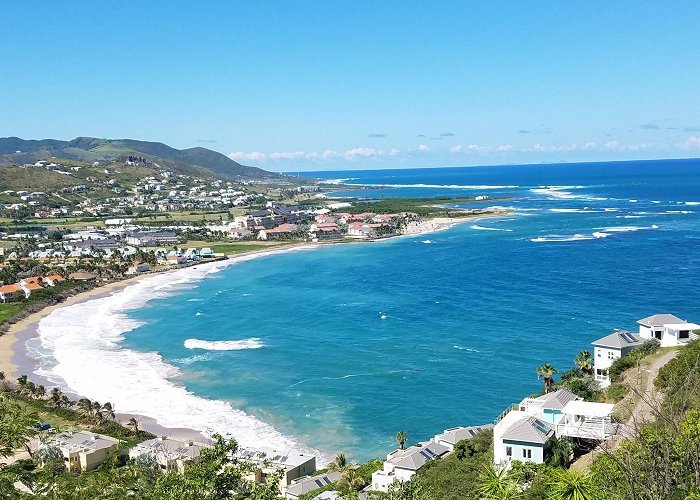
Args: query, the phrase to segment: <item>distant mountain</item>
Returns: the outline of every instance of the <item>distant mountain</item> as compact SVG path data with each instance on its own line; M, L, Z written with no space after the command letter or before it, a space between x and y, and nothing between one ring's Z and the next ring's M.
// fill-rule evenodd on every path
M233 178L240 177L251 179L270 178L280 178L280 174L270 172L254 167L244 166L220 153L201 147L178 150L162 143L123 139L114 140L85 137L79 137L70 141L63 141L51 139L37 140L26 140L16 137L0 138L0 166L29 163L54 157L88 162L101 161L120 161L129 155L144 156L161 165L185 173L196 173L197 167L207 170L219 177Z

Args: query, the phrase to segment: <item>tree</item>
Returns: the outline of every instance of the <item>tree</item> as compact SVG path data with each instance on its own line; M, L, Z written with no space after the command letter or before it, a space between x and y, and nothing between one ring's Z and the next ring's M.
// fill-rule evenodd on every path
M102 417L111 420L115 420L115 413L112 405L110 402L106 402L102 407L101 413Z
M593 373L593 366L592 355L590 351L586 350L582 350L576 357L574 361L577 367L582 371L585 376L591 376Z
M405 432L404 431L400 431L396 434L395 438L399 445L401 450L405 450L405 444L407 440L407 436Z
M93 404L91 400L87 398L81 398L77 403L77 408L79 413L83 418L88 419L92 419L94 414Z
M462 460L474 456L478 451L476 445L469 439L464 439L456 442L454 446L454 452L457 459Z
M133 434L138 435L139 431L139 424L138 420L134 417L131 417L127 423L126 426L131 429L135 433Z
M573 451L573 444L569 438L565 436L554 439L551 449L551 453L548 461L549 465L562 468L568 468Z
M549 498L552 500L594 500L600 497L592 486L588 476L580 472L574 472L562 469L553 469L552 474L552 480L550 484L550 493Z
M545 393L548 393L552 391L553 383L553 375L559 372L558 370L548 363L546 363L537 368L538 379L543 378L544 380L544 385Z
M508 476L505 468L497 468L492 464L488 464L483 467L482 472L479 477L479 491L483 498L490 500L498 500L515 499L521 497L516 485Z
M13 454L16 449L25 447L27 451L31 453L28 445L30 437L36 434L35 426L39 418L36 413L24 410L19 404L0 400L0 456L6 457Z
M333 462L327 467L330 472L339 472L343 470L347 467L348 463L346 457L344 453L338 453L334 458Z

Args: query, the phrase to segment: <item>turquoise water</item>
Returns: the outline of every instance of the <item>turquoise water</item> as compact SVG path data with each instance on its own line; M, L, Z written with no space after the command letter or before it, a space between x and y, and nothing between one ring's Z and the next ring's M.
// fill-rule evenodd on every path
M637 319L658 312L671 312L688 320L700 321L700 272L700 161L575 165L330 173L318 174L331 178L357 178L351 182L409 186L362 193L373 196L489 195L513 198L487 204L508 207L514 214L467 223L441 232L374 243L335 246L259 258L232 266L127 315L143 324L127 334L123 346L142 352L155 352L181 372L174 380L199 396L223 400L309 446L327 452L343 451L357 460L384 455L393 448L396 431L404 430L412 441L427 439L448 427L491 422L508 404L540 389L534 368L545 361L566 370L577 352L616 327L633 329ZM263 347L233 350L185 348L186 339L209 341L259 340Z

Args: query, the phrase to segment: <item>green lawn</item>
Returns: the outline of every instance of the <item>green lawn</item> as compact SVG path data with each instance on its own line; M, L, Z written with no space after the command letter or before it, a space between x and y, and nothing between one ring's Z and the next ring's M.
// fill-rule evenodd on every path
M12 316L20 311L26 306L26 302L15 302L13 303L6 303L0 304L0 324L4 323Z

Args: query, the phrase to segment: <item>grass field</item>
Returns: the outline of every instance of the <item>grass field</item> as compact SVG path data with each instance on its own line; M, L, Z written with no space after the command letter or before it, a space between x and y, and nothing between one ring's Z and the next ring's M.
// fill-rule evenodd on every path
M4 323L12 316L20 311L26 306L26 302L15 302L13 303L6 303L0 304L0 324Z

